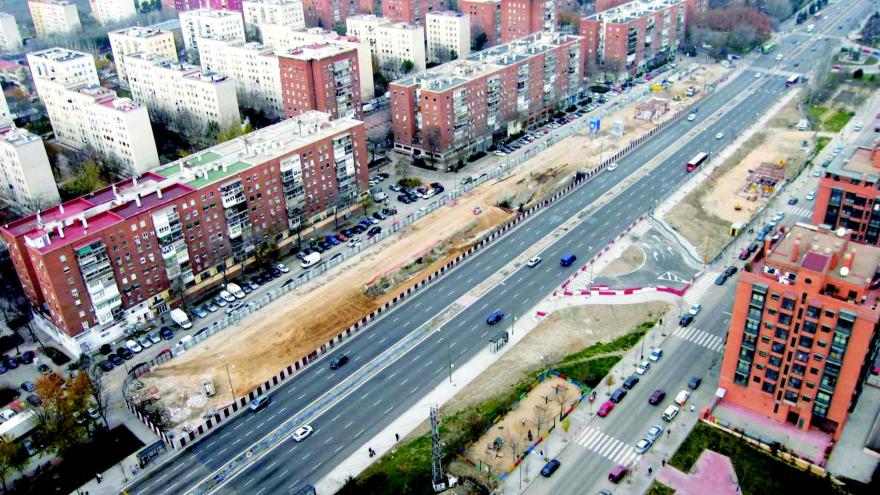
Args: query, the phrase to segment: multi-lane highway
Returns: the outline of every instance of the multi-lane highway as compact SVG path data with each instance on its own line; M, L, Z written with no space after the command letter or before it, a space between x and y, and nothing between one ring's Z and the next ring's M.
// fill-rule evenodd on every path
M546 261L534 269L520 268L508 276L509 283L495 287L450 320L442 328L374 376L311 423L316 432L302 444L287 440L270 453L259 459L223 488L222 492L276 493L317 481L398 415L445 378L449 357L455 365L465 361L483 347L494 330L486 326L485 317L495 309L517 308L518 316L558 286L571 273L556 262L562 255L572 253L585 261L626 226L676 188L686 175L683 164L699 151L715 152L723 147L784 93L784 76L755 77L755 71L747 71L702 103L696 120L675 122L620 162L617 171L604 173L514 230L370 326L364 334L342 346L352 362L338 370L330 370L325 362L313 365L273 392L273 404L256 414L245 413L235 417L188 450L138 480L128 491L132 493L168 494L186 492L349 375L447 307L520 254L651 159L675 146L683 145L646 177L639 180L540 253ZM744 100L687 142L680 139L744 91L748 93ZM718 132L724 132L723 139L714 139Z

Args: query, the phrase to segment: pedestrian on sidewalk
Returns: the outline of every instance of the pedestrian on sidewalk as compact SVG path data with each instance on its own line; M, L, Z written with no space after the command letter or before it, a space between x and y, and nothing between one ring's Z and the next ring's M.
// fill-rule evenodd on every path
M103 477L100 473L96 473L95 476L96 480L98 484L102 483Z
M661 460L662 466L665 467L666 463L666 462L665 458Z
M395 437L396 441L399 441L400 437L398 433L395 433Z
M695 410L695 405L691 404L690 409L691 412L694 412Z

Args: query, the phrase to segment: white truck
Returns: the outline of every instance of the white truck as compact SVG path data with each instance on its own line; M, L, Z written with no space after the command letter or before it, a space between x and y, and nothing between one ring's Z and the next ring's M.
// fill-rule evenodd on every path
M181 327L181 328L186 329L192 328L192 324L184 310L179 308L171 310L170 315L173 321Z
M229 283L225 285L225 289L233 295L237 299L244 299L245 295L244 291L238 285L234 283Z
M313 252L305 256L301 263L301 268L308 268L315 265L321 261L321 254L317 252Z
M6 438L7 436L14 440L28 434L31 431L37 426L37 419L33 410L27 410L21 411L7 419L0 424L0 436Z

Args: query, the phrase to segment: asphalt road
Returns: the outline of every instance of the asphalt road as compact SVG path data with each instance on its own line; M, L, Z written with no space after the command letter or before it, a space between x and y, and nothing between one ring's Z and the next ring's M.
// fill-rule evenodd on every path
M535 243L638 168L674 144L685 134L752 84L758 87L744 102L688 142L648 176L635 183L540 254L546 261L534 269L522 268L455 317L435 333L313 421L314 435L300 444L288 440L244 471L221 491L231 493L245 489L252 493L279 493L319 479L381 429L393 418L446 378L449 359L456 366L478 352L495 332L508 327L512 310L519 316L557 287L572 271L559 266L557 259L572 252L585 261L658 200L672 192L686 176L683 164L698 152L719 150L783 93L784 76L754 77L754 72L748 71L702 103L696 121L683 120L668 127L620 162L617 171L602 174L519 227L373 324L365 333L342 347L353 362L339 370L330 371L324 361L309 367L272 393L273 404L257 414L244 413L230 420L187 451L138 480L128 492L160 494L185 492L339 382L483 281L486 276L497 272L529 246ZM485 317L497 308L508 313L508 319L493 328L486 325ZM725 133L722 139L713 138L719 132Z

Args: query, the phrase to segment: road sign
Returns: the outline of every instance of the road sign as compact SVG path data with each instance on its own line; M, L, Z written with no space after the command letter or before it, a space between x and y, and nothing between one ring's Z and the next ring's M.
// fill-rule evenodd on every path
M590 119L589 124L589 133L594 134L592 133L596 133L600 130L600 126L601 122L599 118L595 117L594 117Z

